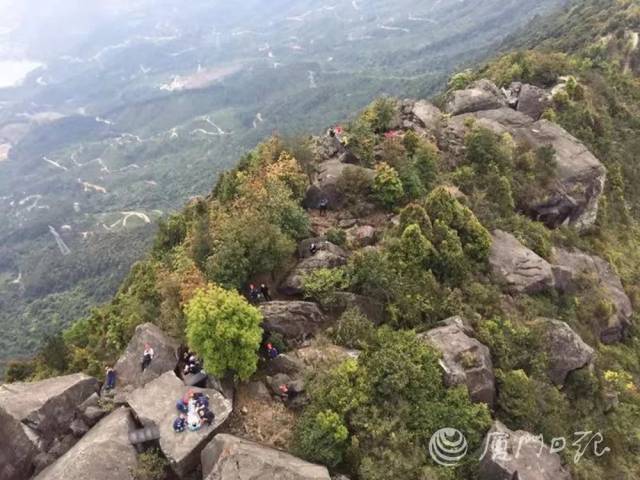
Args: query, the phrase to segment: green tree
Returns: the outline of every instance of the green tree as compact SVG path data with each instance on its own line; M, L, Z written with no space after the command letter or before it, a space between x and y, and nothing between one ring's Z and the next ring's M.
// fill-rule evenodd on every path
M412 158L412 164L426 189L430 189L436 181L438 175L439 159L439 153L436 146L423 140L422 140L416 148Z
M342 463L347 446L347 441L349 434L342 418L337 413L330 410L313 413L308 413L301 418L297 426L294 444L297 453L311 461L323 464L333 468Z
M223 376L228 370L243 380L248 379L257 369L258 351L262 335L262 316L259 310L252 306L238 292L226 290L218 286L210 284L207 288L199 290L184 308L187 321L186 335L190 348L202 357L206 370L217 376Z
M385 163L380 163L375 166L376 174L374 181L373 190L376 197L382 204L389 208L395 206L403 197L405 193L403 187L402 182L397 171L392 167Z
M426 205L426 210L432 221L439 220L449 227L456 231L462 243L465 254L474 261L481 262L485 261L488 255L491 244L491 237L487 230L483 227L470 209L463 205L444 187L438 187L431 192L427 198Z
M436 478L436 466L429 458L428 445L431 435L444 426L456 428L464 433L472 450L478 447L490 423L490 417L486 406L471 403L466 388L447 389L443 383L437 353L418 338L413 331L399 332L384 327L378 330L357 361L350 360L329 371L319 373L309 384L311 402L304 414L305 420L299 424L297 438L303 437L317 440L316 447L310 442L305 442L304 457L311 459L329 458L331 462L337 460L341 451L344 425L349 435L349 461L346 467L363 480Z

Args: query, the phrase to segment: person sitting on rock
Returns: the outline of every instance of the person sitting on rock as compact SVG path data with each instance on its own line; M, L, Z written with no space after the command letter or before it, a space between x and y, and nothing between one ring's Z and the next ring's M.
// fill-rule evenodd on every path
M202 407L209 408L209 404L210 400L209 396L201 392L198 392L194 394L194 398L196 402L196 406L199 408Z
M184 414L188 413L188 406L191 399L195 397L195 392L191 389L187 391L187 392L176 404L176 408L181 412L186 413Z
M318 208L321 216L327 215L326 214L328 208L328 205L329 203L327 198L323 198L319 201Z
M190 398L188 405L187 422L188 427L190 431L196 431L200 429L202 424L202 421L198 413L195 399L192 394L191 400Z
M200 372L202 368L198 359L195 354L191 354L187 360L185 366L183 370L184 375L191 374L196 374Z
M269 288L266 284L262 283L260 287L260 292L264 300L268 302L272 301L270 294Z
M111 390L115 388L116 380L116 372L113 367L109 366L107 366L105 370L106 370L106 380L105 389L107 390Z
M295 399L300 393L295 384L283 384L279 386L280 397L283 402L287 403Z
M289 388L287 384L281 384L279 387L279 394L281 399L286 402L288 400L289 396Z
M149 344L145 344L145 348L143 353L143 357L142 361L141 366L143 372L151 363L151 362L155 355L155 353L153 349Z
M187 425L186 416L184 413L181 413L180 416L175 419L173 424L173 428L174 432L179 433L181 433L185 431Z
M269 359L273 359L275 358L279 355L279 351L270 343L269 342L266 346L267 355Z
M208 426L212 425L215 419L215 415L209 408L204 406L205 405L202 405L197 408L197 411L202 423L208 425Z

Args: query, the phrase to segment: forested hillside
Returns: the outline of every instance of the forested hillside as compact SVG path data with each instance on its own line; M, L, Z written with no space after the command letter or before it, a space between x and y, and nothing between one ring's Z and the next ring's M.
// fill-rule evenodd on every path
M133 268L113 299L50 340L34 360L10 364L8 380L38 379L79 371L101 378L105 366L115 364L139 325L150 321L203 358L206 371L219 377L231 372L237 381L236 413L228 427L230 432L284 449L352 479L516 479L631 480L640 477L640 347L637 312L640 300L640 55L638 45L640 2L633 0L588 0L575 2L555 15L538 19L503 43L504 53L481 66L453 75L446 90L433 103L382 96L350 120L322 135L292 140L273 136L242 157L237 167L221 176L212 194L192 199L182 212L161 220L151 253ZM497 448L487 435L508 431L513 441L525 433L541 437L546 445L503 463L480 455ZM469 447L453 468L441 465L430 451L431 436L442 427L462 431ZM304 385L299 402L288 402L286 414L247 388L263 381L278 396L277 374ZM267 342L296 360L311 347L323 359L299 368L263 359ZM267 285L273 299L250 295L251 285ZM565 448L549 451L553 439L566 438ZM590 444L577 442L577 432L589 432Z
M485 59L506 36L535 15L556 6L559 0L500 0L358 1L340 0L324 7L311 0L228 2L159 0L66 6L55 10L40 0L21 2L14 14L23 14L24 28L13 29L9 41L34 40L24 48L47 65L33 72L22 85L0 91L0 217L0 324L6 333L0 340L0 369L8 357L32 354L46 337L56 333L112 295L134 261L143 257L152 241L157 219L180 209L189 198L209 192L220 173L236 164L238 157L275 131L285 136L322 131L328 124L349 117L379 95L429 96L439 90L458 65ZM69 29L58 29L57 23L68 23ZM76 16L83 18L73 29ZM42 15L28 15L30 9Z

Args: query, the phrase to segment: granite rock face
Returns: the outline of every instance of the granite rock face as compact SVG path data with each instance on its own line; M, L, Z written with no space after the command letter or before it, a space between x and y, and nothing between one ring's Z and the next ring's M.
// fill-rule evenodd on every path
M566 323L558 320L550 319L539 319L538 323L542 326L544 340L543 344L547 353L548 367L548 374L553 383L557 385L563 385L569 373L571 372L591 365L595 357L595 352L593 348L586 344L578 334L572 330L570 326Z
M445 382L446 386L466 385L472 400L476 402L482 402L492 406L495 402L496 391L495 386L495 377L489 348L471 336L460 317L454 317L443 322L443 326L435 328L421 335L422 339L441 352L443 356L441 363L445 373Z
M35 467L35 459L39 451L23 429L23 425L16 419L1 408L0 409L0 480L25 480L31 477Z
M140 387L168 371L172 371L176 368L178 343L169 337L158 327L150 323L146 323L136 327L135 332L123 354L119 359L114 368L117 374L117 387L127 386ZM143 352L145 348L145 344L149 344L153 349L155 355L150 365L142 373L141 366Z
M339 187L339 181L346 169L353 169L368 180L372 182L375 177L375 171L371 169L348 163L344 161L349 159L340 157L342 158L333 158L318 164L317 171L314 176L311 185L307 190L303 204L307 208L318 208L322 200L326 200L328 209L337 209L343 206L345 199L344 195Z
M486 453L480 464L479 475L479 480L571 480L571 476L568 470L563 466L559 455L550 451L549 447L541 443L539 439L529 432L521 431L511 431L499 421L495 421L486 438L483 450Z
M287 453L227 434L218 434L213 440L202 452L202 462L203 480L265 480L269 479L288 480L331 480L326 467L309 463Z
M67 452L51 465L36 476L34 480L134 480L130 469L137 465L136 449L129 443L128 432L135 427L130 411L126 408L119 408L103 419Z
M609 318L601 319L599 330L600 338L603 343L613 343L621 341L625 336L627 331L631 325L633 310L631 302L625 291L620 279L611 265L602 258L577 250L556 249L554 257L554 273L556 277L556 287L562 291L569 291L574 289L582 276L587 276L596 283L606 298L614 307L614 311Z
M81 373L52 378L37 382L5 384L0 386L0 408L17 420L27 426L37 438L38 445L44 452L51 447L55 440L71 433L71 423L82 414L79 409L81 404L99 389L99 382L94 378Z
M197 467L198 459L201 450L230 415L233 407L232 402L216 390L188 387L172 372L167 372L128 395L127 400L134 415L143 426L157 426L160 432L160 448L178 476L183 477L192 471ZM190 389L196 392L202 392L210 397L210 409L215 415L214 423L210 426L203 426L200 430L193 432L176 433L173 429L173 421L178 415L176 404Z
M534 252L523 245L511 234L500 230L495 230L492 234L492 244L489 256L489 265L493 276L497 282L504 286L507 291L514 293L536 293L551 288L554 284L554 277L551 265L545 260Z
M311 302L295 301L275 301L262 304L259 307L264 317L263 326L266 331L279 333L288 341L296 342L302 341L315 335L325 323L325 316L321 311L317 304Z
M496 85L489 81L483 79L473 83L469 88L452 92L445 108L446 113L453 115L457 115L481 111L501 108L507 105L506 99L504 95Z
M539 197L527 199L526 213L534 219L541 221L552 229L567 224L579 230L588 229L594 225L597 215L599 200L603 192L606 178L606 170L602 163L588 150L586 146L557 124L544 120L535 121L527 115L508 108L480 111L473 114L480 125L490 129L499 134L506 132L510 133L518 143L529 145L534 150L550 146L554 150L555 173L546 190Z

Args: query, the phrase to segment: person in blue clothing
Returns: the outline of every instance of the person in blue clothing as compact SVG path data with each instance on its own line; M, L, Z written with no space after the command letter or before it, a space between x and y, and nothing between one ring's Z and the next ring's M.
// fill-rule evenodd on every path
M181 433L185 431L187 426L186 415L183 413L181 413L180 416L175 419L173 425L173 430L177 433Z
M270 343L269 342L266 346L267 354L269 358L269 359L273 359L277 357L279 354L278 350Z
M116 380L116 372L113 367L107 365L106 370L106 384L105 386L106 390L111 390L115 388Z

